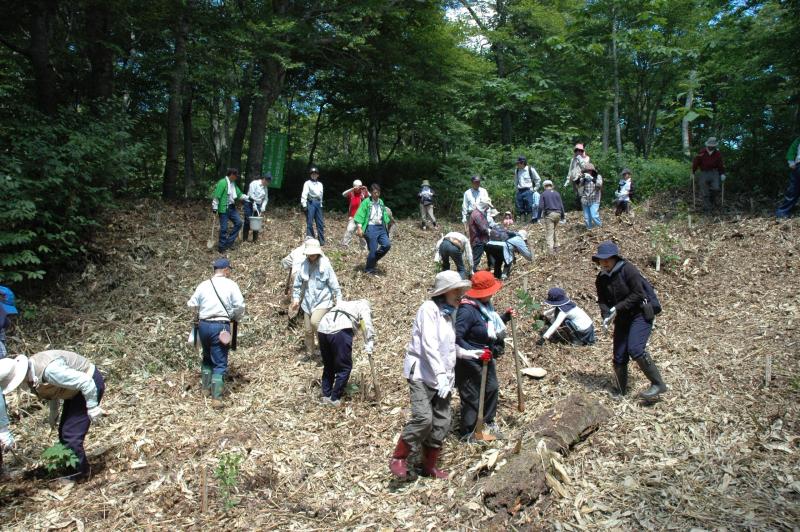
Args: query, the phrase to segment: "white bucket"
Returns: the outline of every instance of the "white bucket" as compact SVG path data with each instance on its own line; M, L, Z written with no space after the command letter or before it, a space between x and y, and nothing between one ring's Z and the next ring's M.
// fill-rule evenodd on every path
M252 216L247 218L249 218L249 225L251 230L254 231L260 231L262 227L263 217Z

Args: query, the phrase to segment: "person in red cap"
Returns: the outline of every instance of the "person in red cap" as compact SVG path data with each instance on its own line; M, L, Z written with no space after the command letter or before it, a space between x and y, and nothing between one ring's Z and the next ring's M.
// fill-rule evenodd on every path
M484 420L485 428L499 439L502 435L495 422L499 390L495 366L495 359L503 354L506 331L505 324L515 315L510 307L501 317L491 304L491 297L502 288L503 283L488 271L479 271L473 275L471 288L460 301L455 324L456 344L463 350L484 350L489 361L484 403ZM461 404L460 437L467 439L473 434L476 425L479 406L483 359L457 358L455 368L455 381L458 388Z

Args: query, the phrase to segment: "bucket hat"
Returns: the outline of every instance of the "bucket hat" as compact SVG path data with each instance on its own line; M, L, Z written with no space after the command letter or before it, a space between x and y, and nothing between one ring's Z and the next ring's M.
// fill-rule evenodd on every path
M567 304L571 302L566 293L562 288L555 287L548 290L547 297L544 303L548 305L553 306L559 307L563 305Z
M2 305L6 313L10 315L13 314L18 314L18 311L15 305L15 296L13 292L8 288L4 286L0 286L0 301L2 301Z
M429 179L428 181L427 179L422 181L422 186L430 186Z
M353 188L357 188L363 186L361 180L357 179L353 181Z
M586 163L583 167L583 171L589 173L596 170L595 166L591 163Z
M492 273L487 271L479 271L473 275L471 284L472 288L466 292L466 295L473 298L479 299L492 296L502 288L503 284L500 280L496 279Z
M580 143L576 143L574 147L574 150L578 150L585 151L584 144Z
M468 288L472 285L470 281L462 278L456 271L450 270L447 270L440 272L435 276L434 285L430 292L430 296L433 297L443 294L451 290L461 288Z
M632 171L628 168L623 168L623 169L620 173L621 176L625 176L627 174L632 174Z
M717 147L718 145L718 141L716 137L710 137L706 140L705 145L707 147Z
M322 255L322 251L320 245L319 240L315 239L309 239L305 241L303 254L307 256L312 255Z
M3 393L9 393L16 389L23 380L28 371L28 358L23 355L18 355L15 359L7 358L0 360L0 387Z
M543 182L543 186L545 187L550 186L552 187L553 186L553 182L552 181L548 179Z
M592 256L592 260L596 262L601 259L607 259L613 257L619 257L619 250L618 245L611 241L605 241L599 244L597 252Z

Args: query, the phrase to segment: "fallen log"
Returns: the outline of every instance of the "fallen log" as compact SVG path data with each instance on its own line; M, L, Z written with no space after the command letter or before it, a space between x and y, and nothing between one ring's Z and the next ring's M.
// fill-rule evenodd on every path
M564 471L557 462L548 458L555 453L567 454L571 446L580 441L598 428L601 423L610 417L611 411L589 396L581 394L574 394L560 401L537 418L531 426L530 430L535 436L533 446L522 449L520 453L512 457L500 471L485 480L483 491L484 504L490 509L501 514L513 515L523 508L534 504L541 495L548 491L548 484L553 485L557 491L561 486L555 478L556 475L564 476Z

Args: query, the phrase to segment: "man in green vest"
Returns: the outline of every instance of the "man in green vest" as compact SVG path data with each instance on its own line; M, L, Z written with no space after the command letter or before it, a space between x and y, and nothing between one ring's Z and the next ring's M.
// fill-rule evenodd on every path
M357 235L366 239L368 247L368 254L366 262L365 272L372 275L377 275L377 263L391 248L389 236L389 230L392 224L392 218L380 197L381 187L377 183L373 183L370 188L370 197L362 201L354 217L354 221L357 226Z
M243 199L247 197L242 192L235 183L239 173L238 169L232 168L228 168L226 176L218 181L214 189L212 196L212 211L218 215L220 224L219 231L218 251L222 253L226 250L232 247L242 226L242 220L236 208L235 203L236 199ZM228 222L233 222L233 229L228 233Z

